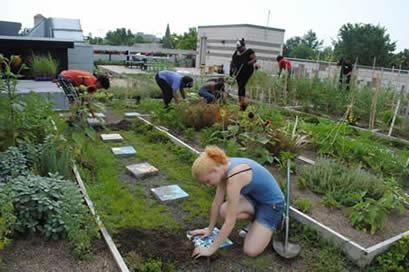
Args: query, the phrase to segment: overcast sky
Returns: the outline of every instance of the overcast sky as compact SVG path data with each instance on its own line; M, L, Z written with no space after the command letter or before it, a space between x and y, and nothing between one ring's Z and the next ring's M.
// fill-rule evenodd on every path
M332 39L336 39L339 28L345 23L366 23L379 24L387 28L392 40L397 42L397 50L409 48L409 0L344 0L340 1L328 0L253 0L249 1L213 0L200 1L190 0L173 1L167 0L115 0L107 1L73 0L64 1L56 0L1 0L0 20L21 22L24 27L33 27L33 15L40 13L46 17L80 18L85 36L90 32L95 36L104 36L107 31L120 27L128 28L135 32L144 32L161 36L165 33L166 23L170 24L171 32L181 33L187 31L189 27L196 27L200 25L229 24L241 24L246 23L266 26L269 20L268 26L285 29L285 39L295 36L300 36L310 29L316 32L319 38L324 40L326 45L330 45ZM268 21L268 13L270 9L271 13Z

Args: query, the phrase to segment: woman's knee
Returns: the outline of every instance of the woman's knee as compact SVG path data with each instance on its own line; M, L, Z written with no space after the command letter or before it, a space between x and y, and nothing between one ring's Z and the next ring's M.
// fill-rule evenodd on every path
M246 243L243 248L243 251L246 256L252 257L256 257L262 253L264 251L259 251L261 250L250 246L246 246Z

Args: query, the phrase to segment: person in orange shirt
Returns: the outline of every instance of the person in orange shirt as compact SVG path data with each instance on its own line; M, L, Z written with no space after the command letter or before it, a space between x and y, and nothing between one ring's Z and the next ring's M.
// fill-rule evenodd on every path
M99 88L108 89L110 86L110 82L108 77L104 75L100 75L96 76L89 72L77 70L65 70L60 73L59 78L70 82L75 87L79 87L83 85L87 87L87 93L91 94L95 93Z

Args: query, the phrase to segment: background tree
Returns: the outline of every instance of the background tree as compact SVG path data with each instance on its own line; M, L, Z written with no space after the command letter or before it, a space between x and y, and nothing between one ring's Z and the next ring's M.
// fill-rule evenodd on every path
M391 55L395 49L396 45L396 42L391 42L390 37L385 28L378 25L377 26L370 24L354 24L348 23L341 27L338 34L338 39L335 44L335 53L338 58L342 56L349 57L354 61L357 56L359 64L372 66L374 57L376 57L376 66L386 66L390 63Z
M117 28L116 30L107 32L105 38L107 44L114 45L127 45L129 46L134 44L135 42L135 37L129 29L127 30L124 28Z
M167 24L166 31L165 30L165 35L162 40L163 46L165 48L174 48L174 44L172 42L172 38L171 36L169 24Z
M396 68L396 69L400 69L398 68L401 67L401 69L405 69L409 70L409 49L404 49L404 50L398 53L399 54L394 54L391 58L390 65L388 66L392 67L392 66Z
M188 32L185 32L181 35L174 33L171 36L171 42L174 46L175 48L180 49L185 49L196 50L197 44L197 31L195 27L191 28L190 27Z
M297 36L291 38L286 41L284 48L284 56L296 58L311 59L315 59L318 54L319 50L324 42L318 39L316 33L310 30L301 37Z

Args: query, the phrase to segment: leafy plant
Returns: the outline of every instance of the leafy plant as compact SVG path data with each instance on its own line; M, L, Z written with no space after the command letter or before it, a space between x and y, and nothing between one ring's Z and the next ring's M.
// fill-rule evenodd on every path
M59 176L55 175L48 177L42 177L30 175L26 177L18 177L10 181L12 201L17 219L14 227L16 231L23 232L37 232L49 239L57 239L68 234L68 237L74 248L75 253L79 256L89 250L92 237L95 237L97 230L95 222L92 220L83 203L80 191L72 182L63 179Z
M16 147L10 146L6 152L0 154L0 182L8 180L8 179L27 174L28 170L27 165L27 160L23 153Z
M400 202L395 200L392 194L389 193L380 199L376 200L369 198L353 206L349 211L349 218L351 219L353 226L361 230L371 232L369 233L373 234L378 230L382 230L389 214L391 209L399 209L400 212L403 213L404 208Z
M409 236L406 235L401 238L388 252L378 257L377 257L376 261L379 266L380 270L381 271L400 272L404 272L409 270Z
M0 252L10 241L10 237L12 233L12 228L16 221L16 217L14 213L14 209L12 204L10 191L10 187L6 185L0 185Z
M322 199L321 202L324 206L332 210L335 209L339 209L341 206L339 202L335 199L331 193L327 193Z
M83 258L83 255L89 253L92 246L92 241L98 234L98 229L95 221L92 215L88 211L84 205L81 193L76 186L66 186L63 192L63 201L62 206L64 227L74 253L76 257Z
M301 198L297 198L294 202L295 207L296 207L301 211L308 214L310 213L312 208L312 204L310 200Z
M137 272L172 272L176 271L174 265L170 264L163 263L161 260L157 259L150 258L145 260L144 258L134 251L132 251L128 253L128 254L125 258L126 261L130 268Z

